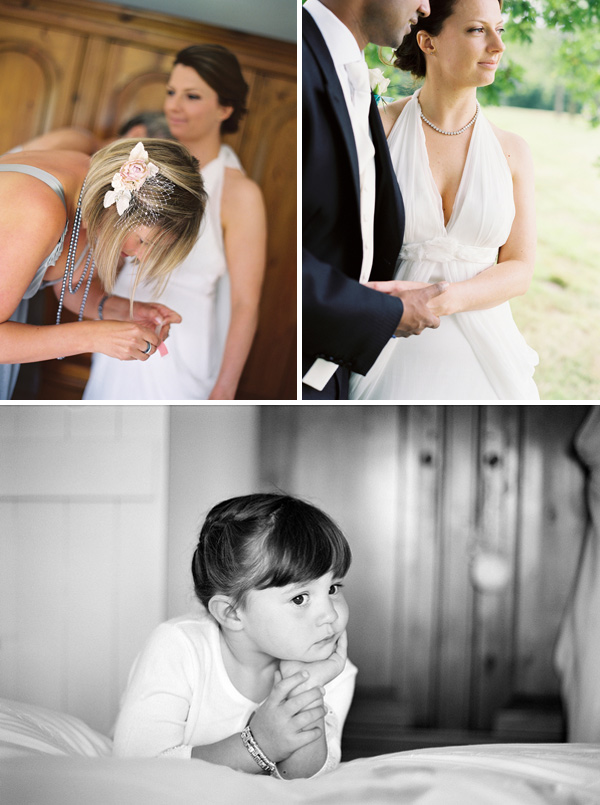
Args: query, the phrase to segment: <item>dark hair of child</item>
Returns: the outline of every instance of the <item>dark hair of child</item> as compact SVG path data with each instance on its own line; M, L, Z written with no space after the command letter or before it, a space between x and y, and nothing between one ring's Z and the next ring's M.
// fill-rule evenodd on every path
M337 580L346 575L351 562L351 550L343 533L330 517L313 505L295 497L283 494L258 493L229 499L216 505L210 510L202 527L192 561L192 571L196 596L205 607L213 595L221 594L230 596L236 606L244 604L246 594L252 589L262 589L312 581L331 572Z

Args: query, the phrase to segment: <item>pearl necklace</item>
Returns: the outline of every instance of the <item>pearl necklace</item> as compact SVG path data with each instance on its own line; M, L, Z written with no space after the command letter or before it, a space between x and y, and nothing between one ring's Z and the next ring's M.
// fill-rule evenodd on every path
M422 109L420 109L420 116L423 121L433 129L437 131L438 133L449 136L454 136L458 135L462 133L471 127L475 122L478 116L480 107L478 101L476 101L476 110L475 114L468 124L456 131L446 131L442 130L436 126L424 116Z
M85 183L85 179L78 200L76 212L74 217L73 226L62 283L57 313L56 324L60 324L65 294L67 287L70 294L76 294L87 276L86 284L79 312L78 321L82 321L83 313L89 292L95 268L91 249L88 244L88 254L84 268L77 284L73 288L73 276L76 265L75 261L81 224L81 204Z

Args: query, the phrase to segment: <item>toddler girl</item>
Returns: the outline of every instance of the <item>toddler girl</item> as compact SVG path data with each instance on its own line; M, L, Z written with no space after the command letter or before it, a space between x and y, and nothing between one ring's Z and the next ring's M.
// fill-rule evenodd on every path
M201 759L252 773L267 773L284 778L307 777L333 769L339 762L342 727L352 699L356 669L346 658L346 626L349 613L341 588L352 557L346 538L328 516L311 504L283 494L255 494L229 499L212 508L202 528L192 563L195 592L203 608L200 614L172 619L155 629L133 667L115 730L114 751L117 756L170 756Z

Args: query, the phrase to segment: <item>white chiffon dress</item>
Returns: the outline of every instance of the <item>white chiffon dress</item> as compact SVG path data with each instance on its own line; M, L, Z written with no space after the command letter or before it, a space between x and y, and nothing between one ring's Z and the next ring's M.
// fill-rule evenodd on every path
M434 282L444 279L454 283L468 279L495 264L499 248L508 240L515 213L512 178L505 155L489 123L480 112L474 125L466 162L450 219L445 226L441 198L430 169L421 119L417 90L405 107L392 129L388 139L393 164L404 199L406 214L405 236L395 276L398 280ZM491 309L462 312L442 317L439 329L425 329L419 336L390 339L366 377L353 373L350 383L350 399L407 400L535 400L540 398L532 376L538 355L528 346L513 320L509 302L505 302Z
M573 592L569 599L560 629L554 656L555 664L560 678L562 695L565 708L569 743L600 743L600 686L598 682L600 663L600 409L596 406L591 406L587 417L575 438L575 449L587 471L587 495L589 522L579 563ZM570 533L567 538L572 540Z
M208 398L216 381L221 364L230 318L229 282L221 222L221 199L226 168L243 170L238 158L229 146L222 145L217 158L200 168L209 200L197 242L189 255L172 273L165 289L158 300L150 286L140 284L135 295L136 301L160 301L181 315L182 323L171 325L169 338L164 342L169 352L163 357L157 351L146 361L122 361L100 354L93 355L90 377L83 396L84 400L202 400ZM136 269L133 261L127 260L118 277L114 293L126 297L130 296Z

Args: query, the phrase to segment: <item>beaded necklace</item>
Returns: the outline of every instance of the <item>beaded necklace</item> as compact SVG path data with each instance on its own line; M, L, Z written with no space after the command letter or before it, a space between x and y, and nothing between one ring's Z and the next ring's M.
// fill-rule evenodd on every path
M65 271L63 276L56 321L56 325L60 323L66 289L71 294L76 294L83 282L87 279L80 308L78 320L82 322L83 314L95 268L91 250L88 245L88 254L84 268L80 278L75 287L73 287L73 277L76 264L75 262L81 223L81 205L85 184L85 179L78 200L67 257Z
M423 121L433 129L437 131L438 133L449 136L455 136L461 134L469 128L475 123L478 116L480 107L478 101L476 101L476 110L475 114L468 124L467 124L460 129L455 131L446 131L442 130L436 126L424 116L422 109L420 109L420 116Z

